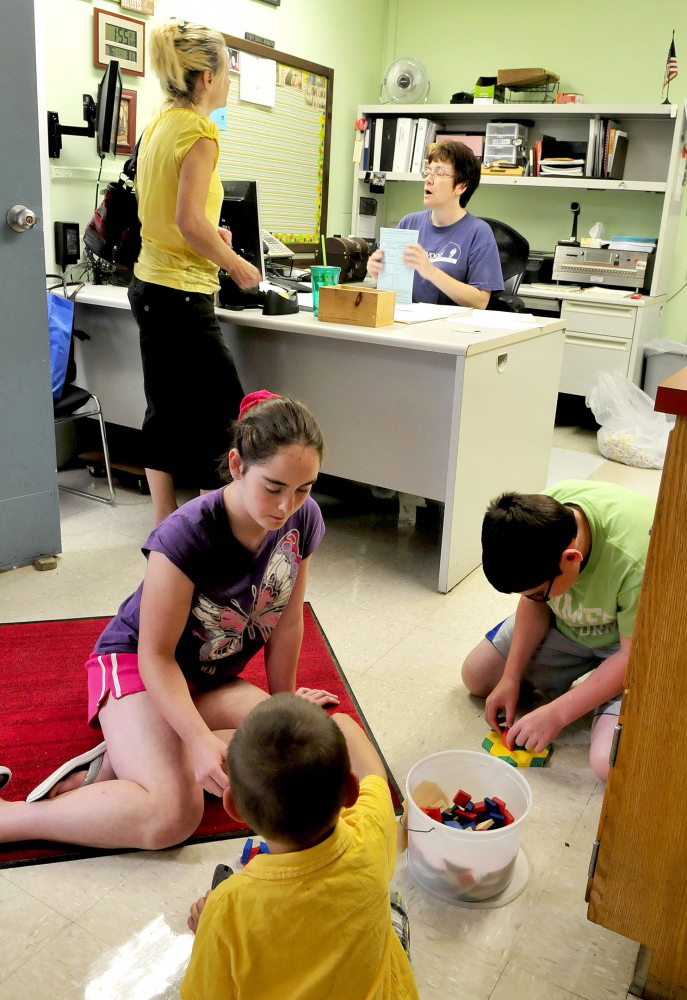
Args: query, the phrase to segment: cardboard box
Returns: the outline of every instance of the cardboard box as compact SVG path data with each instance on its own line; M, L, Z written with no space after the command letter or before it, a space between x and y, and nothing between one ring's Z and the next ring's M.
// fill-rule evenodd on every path
M319 291L318 317L319 321L370 327L378 327L393 324L396 295L395 291L366 288L359 286L337 286L321 286Z
M474 97L474 103L486 104L493 103L502 103L504 99L504 88L499 85L496 77L481 76L477 80L473 91Z
M523 68L521 69L510 69L498 70L497 81L497 85L516 89L534 87L558 81L561 78L556 74L541 68Z

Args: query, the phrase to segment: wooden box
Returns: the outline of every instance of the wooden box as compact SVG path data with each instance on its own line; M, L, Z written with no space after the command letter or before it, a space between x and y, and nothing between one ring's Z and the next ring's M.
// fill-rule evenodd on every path
M396 294L394 291L337 285L319 287L318 319L324 322L328 322L371 327L377 327L393 324Z

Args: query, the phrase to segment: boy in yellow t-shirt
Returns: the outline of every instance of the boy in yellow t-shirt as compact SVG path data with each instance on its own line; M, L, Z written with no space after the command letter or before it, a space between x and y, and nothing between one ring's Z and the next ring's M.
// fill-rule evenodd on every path
M183 1000L323 1000L420 1000L407 956L392 926L389 891L396 849L396 823L384 768L380 758L358 725L343 713L330 717L320 708L293 694L279 694L259 704L250 712L228 746L227 769L230 783L224 794L224 808L235 820L244 820L267 841L271 854L259 854L239 873L233 875L192 906L188 925L197 934L190 961L180 992Z

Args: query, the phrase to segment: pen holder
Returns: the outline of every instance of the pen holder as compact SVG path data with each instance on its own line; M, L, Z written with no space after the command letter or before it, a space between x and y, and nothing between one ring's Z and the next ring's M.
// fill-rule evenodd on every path
M337 285L339 281L341 271L340 267L328 266L321 266L317 265L310 268L311 274L313 301L313 315L318 316L319 298L319 289L323 286L328 286Z

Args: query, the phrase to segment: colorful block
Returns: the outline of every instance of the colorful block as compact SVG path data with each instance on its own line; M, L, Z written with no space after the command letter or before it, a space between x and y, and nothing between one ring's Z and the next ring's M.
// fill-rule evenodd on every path
M462 808L466 807L467 803L471 801L471 797L469 793L461 789L460 788L453 798L453 803Z
M428 816L440 824L442 821L442 814L440 808L425 808L421 810Z
M484 739L482 745L484 749L494 756L515 767L543 767L553 747L552 743L541 752L528 751L523 749L509 749L504 745L502 734L491 730Z
M254 844L251 849L249 855L248 861L250 861L260 853L260 844Z
M260 853L264 853L269 854L270 850L267 844L263 841L261 841L260 846Z
M487 830L491 828L494 824L493 819L488 819L484 821L476 824L476 830L480 831L483 830Z
M250 856L253 845L253 838L248 838L245 843L241 856L240 860L242 865L246 865L250 859Z

